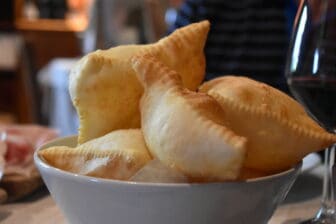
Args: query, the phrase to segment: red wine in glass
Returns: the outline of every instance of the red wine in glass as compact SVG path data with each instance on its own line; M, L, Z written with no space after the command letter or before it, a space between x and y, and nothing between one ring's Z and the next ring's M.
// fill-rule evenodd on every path
M301 102L304 106L310 115L325 128L331 132L336 126L336 74L334 79L326 79L316 78L312 75L309 76L304 76L294 77L288 80L289 87L291 91L295 98Z
M288 84L292 94L305 108L308 113L324 128L330 132L335 133L336 129L336 0L320 0L316 1L308 0L301 0L295 20L287 59L285 72ZM335 155L335 145L325 150L324 171L323 187L320 208L315 216L310 219L299 223L301 224L336 224L336 204L334 198L334 185L333 183Z

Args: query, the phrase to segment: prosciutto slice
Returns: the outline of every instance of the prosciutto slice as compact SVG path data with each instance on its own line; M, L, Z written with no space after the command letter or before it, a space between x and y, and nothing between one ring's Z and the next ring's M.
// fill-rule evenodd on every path
M3 174L8 175L17 174L19 175L30 176L34 169L33 156L34 150L44 143L56 137L57 135L57 131L53 129L48 128L37 125L0 125L0 178Z

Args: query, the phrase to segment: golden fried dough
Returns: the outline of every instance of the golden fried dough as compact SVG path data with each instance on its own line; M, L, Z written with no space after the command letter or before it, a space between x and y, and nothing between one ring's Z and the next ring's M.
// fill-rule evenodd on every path
M103 135L114 130L126 128L140 128L139 100L143 92L142 87L138 81L132 68L130 58L136 54L147 53L153 55L169 67L173 68L181 74L184 86L192 90L196 89L204 78L205 66L205 59L203 50L209 28L209 21L203 21L203 22L192 24L177 30L169 36L160 40L156 43L147 45L128 45L112 48L108 50L99 50L88 55L81 59L71 72L70 77L69 87L71 98L79 116L80 120L78 143L81 144L89 140Z
M181 79L178 73L168 68L151 56L146 55L133 58L133 66L145 90L140 104L141 116L141 125L148 148L154 157L158 158L161 162L167 166L172 167L190 177L197 180L232 180L237 178L243 163L245 155L245 138L237 135L223 125L222 109L214 99L206 94L193 92L183 88Z
M149 162L142 168L133 176L130 179L130 181L141 182L162 183L185 183L189 182L188 178L180 172L176 170L164 165L161 161L157 159L154 159Z
M328 133L309 117L300 104L282 92L272 87L245 77L225 76L210 81L205 83L199 88L200 92L207 93L216 99L222 107L225 113L226 125L238 134L247 138L247 156L244 166L250 169L271 173L284 170L298 163L303 157L309 153L323 149L336 141L336 136Z
M64 146L58 146L52 147L39 151L39 155L49 164L60 169L79 174L97 177L124 180L128 180L128 178L132 176L148 162L152 159L151 158L144 141L142 133L140 129L126 129L124 130L118 130L96 139L91 140L75 148L72 148Z

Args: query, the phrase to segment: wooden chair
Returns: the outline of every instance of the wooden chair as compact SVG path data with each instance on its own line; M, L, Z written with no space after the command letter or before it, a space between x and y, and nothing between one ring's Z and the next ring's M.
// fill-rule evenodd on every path
M31 57L28 56L25 46L23 41L18 41L17 50L16 48L17 53L16 66L12 68L0 68L0 83L1 88L0 101L0 116L3 121L13 123L13 122L26 123L30 123L37 122L36 97L34 91L35 89L33 84L32 75L32 70L30 62Z

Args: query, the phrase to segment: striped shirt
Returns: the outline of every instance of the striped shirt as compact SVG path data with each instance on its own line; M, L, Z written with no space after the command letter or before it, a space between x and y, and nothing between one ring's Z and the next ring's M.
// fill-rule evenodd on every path
M210 21L211 27L205 48L205 53L207 61L206 78L208 80L221 75L230 74L247 76L257 80L265 82L275 87L287 92L287 87L284 76L284 71L287 49L290 35L291 27L296 11L296 7L294 3L288 0L186 0L179 10L176 21L170 31L188 24L206 19Z

